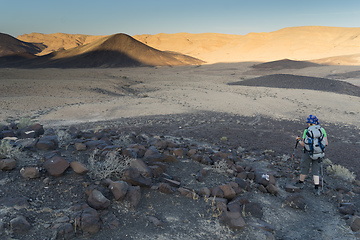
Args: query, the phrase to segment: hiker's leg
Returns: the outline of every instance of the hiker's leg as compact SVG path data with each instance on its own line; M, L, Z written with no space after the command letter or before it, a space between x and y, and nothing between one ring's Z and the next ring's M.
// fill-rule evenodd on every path
M301 171L300 169L300 181L304 182L306 176L309 172L311 161L311 159L308 153L307 152L303 152L300 164Z
M320 168L320 164L318 160L312 160L312 168L311 173L313 176L314 183L315 185L319 185Z
M316 195L320 195L320 177L319 179L320 171L320 164L319 160L313 160L312 163L312 170L314 185L314 194Z
M295 186L299 187L300 189L304 188L304 182L306 177L309 172L309 170L311 162L308 153L303 153L300 164L300 168L301 168L300 172L300 176L298 182L295 183Z
M314 189L313 191L315 195L319 196L321 192L319 177L318 175L314 175L313 177L314 183Z
M300 178L299 179L295 184L295 186L301 189L305 188L304 187L304 181L306 177L306 175L304 174L300 174Z
M319 185L320 183L320 179L318 175L313 175L314 185Z
M300 179L298 179L302 182L304 182L306 177L306 175L304 174L300 174Z

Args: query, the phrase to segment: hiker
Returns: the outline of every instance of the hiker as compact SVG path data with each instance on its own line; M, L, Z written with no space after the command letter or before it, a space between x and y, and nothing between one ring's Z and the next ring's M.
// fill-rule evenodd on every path
M304 151L302 155L300 166L301 170L300 175L300 180L295 184L301 188L305 187L304 186L304 182L307 175L311 165L311 172L313 176L314 186L314 195L320 195L320 187L319 189L320 181L319 175L322 160L324 156L324 149L328 144L327 135L324 128L320 127L318 118L314 115L309 115L306 121L308 128L304 130L303 136L296 138L300 145L304 147ZM319 138L314 140L314 134ZM317 145L315 144L320 143Z

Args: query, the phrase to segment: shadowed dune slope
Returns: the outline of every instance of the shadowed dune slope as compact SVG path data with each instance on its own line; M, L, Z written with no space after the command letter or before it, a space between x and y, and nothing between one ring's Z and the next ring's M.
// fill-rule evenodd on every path
M310 67L317 67L322 65L320 65L315 63L303 61L296 61L288 59L285 59L281 60L263 63L252 66L252 68L259 70L273 70L292 69L300 69Z
M331 92L350 95L360 97L360 87L358 87L349 83L340 81L323 78L311 77L295 75L287 74L273 74L245 80L237 82L229 83L229 85L257 86L258 87L284 88L295 89L304 89Z
M80 68L103 67L125 67L148 66L167 66L186 65L199 64L204 63L200 60L179 54L160 51L150 47L140 42L125 34L117 34L99 39L91 43L67 50L58 51L27 62L22 62L20 66L23 67L41 67Z
M1 33L0 34L0 57L27 54L35 54L40 52L46 47L39 44L34 44L21 41L7 34Z
M41 52L36 55L45 55L55 51L71 49L72 48L88 44L99 39L106 37L107 36L96 36L80 34L74 34L58 33L50 34L34 33L29 34L22 34L16 38L22 41L32 43L40 43L45 45L47 47Z
M331 27L317 26L305 26L301 27L290 27L271 32L254 33L250 33L246 35L239 35L212 33L202 33L198 34L182 33L169 34L163 33L152 35L146 34L133 36L133 38L153 48L163 51L175 52L193 57L204 61L210 64L222 62L263 62L276 61L280 59L292 59L300 61L309 61L321 64L342 65L360 65L360 28ZM31 33L18 36L18 39L29 42L43 43L47 47L40 55L61 49L67 50L74 47L84 45L101 38L101 36L93 36L77 34L66 34L62 33L48 34Z

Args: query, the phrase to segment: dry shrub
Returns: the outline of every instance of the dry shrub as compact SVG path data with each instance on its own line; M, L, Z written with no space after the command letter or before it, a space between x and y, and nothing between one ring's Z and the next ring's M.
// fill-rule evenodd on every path
M19 123L17 125L19 129L21 129L28 126L32 125L32 120L29 118L25 118L27 117L19 119Z
M330 165L325 169L329 172L333 174L338 177L342 178L342 179L350 181L354 181L356 177L356 175L352 172L351 172L346 168L342 166L337 164L332 164L334 165Z
M226 160L221 160L216 162L215 162L212 168L213 168L213 170L219 173L225 173L229 168Z
M118 136L118 139L114 140L114 144L118 145L122 147L125 147L131 144L132 142L130 135L124 135L122 134Z
M237 148L237 152L239 153L243 153L242 152L246 151L246 149L240 146Z
M114 176L121 177L125 170L129 167L130 163L133 159L128 157L121 156L117 151L110 151L104 156L100 155L98 150L94 150L92 154L90 155L88 160L89 166L89 174L92 178L97 179L105 179L111 177L109 176Z
M10 143L10 141L3 139L2 141L1 139L0 150L0 155L4 156L7 158L12 158L17 159L21 158L22 152L20 147L13 147Z
M329 166L327 165L332 165L333 164L331 160L329 158L325 158L323 161L323 164Z
M55 131L59 142L59 147L66 147L71 143L72 139L71 135L65 130L59 129Z
M223 142L226 142L228 140L227 137L221 137L221 139L219 139Z
M279 157L283 163L284 162L285 162L291 159L291 156L287 155L288 154L284 154L280 157Z

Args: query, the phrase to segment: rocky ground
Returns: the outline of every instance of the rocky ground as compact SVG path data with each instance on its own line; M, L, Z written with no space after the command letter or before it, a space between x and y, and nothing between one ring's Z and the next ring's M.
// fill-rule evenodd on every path
M294 149L295 139L304 129L302 122L277 121L258 115L250 117L214 112L199 112L195 114L180 114L126 118L105 122L84 123L79 125L51 127L43 126L39 123L22 129L17 129L17 124L11 123L2 127L0 137L9 139L11 147L4 143L1 147L0 174L0 230L2 239L307 239L356 239L360 224L357 210L360 205L360 183L356 180L348 181L329 170L329 162L325 162L324 189L320 196L313 196L311 178L307 180L304 190L293 186L298 176L301 148ZM323 123L329 134L328 158L334 159L332 165L341 164L358 175L360 170L354 162L357 158L359 133L350 127Z

